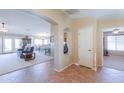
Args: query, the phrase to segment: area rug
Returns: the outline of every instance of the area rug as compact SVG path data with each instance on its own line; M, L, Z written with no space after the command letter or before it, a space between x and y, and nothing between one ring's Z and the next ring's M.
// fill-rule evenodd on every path
M105 56L104 59L104 67L106 67L118 70L123 71L124 71L124 57L122 56Z
M53 57L47 56L40 53L36 53L36 58L34 60L26 61L24 59L20 59L17 55L18 54L14 53L12 54L8 54L0 55L0 75L3 75L17 70L27 67L31 66L45 62L50 62L48 61L53 59Z

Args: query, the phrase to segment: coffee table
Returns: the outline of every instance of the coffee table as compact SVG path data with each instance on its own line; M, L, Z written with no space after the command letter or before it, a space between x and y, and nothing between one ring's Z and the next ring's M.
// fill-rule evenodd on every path
M34 60L35 58L35 53L23 53L25 61Z

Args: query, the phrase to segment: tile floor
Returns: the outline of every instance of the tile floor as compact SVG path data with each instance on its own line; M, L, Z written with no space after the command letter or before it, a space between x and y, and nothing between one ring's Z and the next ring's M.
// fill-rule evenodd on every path
M97 72L93 71L90 69L80 66L73 65L61 72L58 72L54 71L53 65L53 61L48 61L50 62L43 63L30 67L20 70L4 75L0 76L0 82L3 83L98 83L109 82L107 83L114 82L124 82L124 72L122 71L117 70L104 67L99 69Z

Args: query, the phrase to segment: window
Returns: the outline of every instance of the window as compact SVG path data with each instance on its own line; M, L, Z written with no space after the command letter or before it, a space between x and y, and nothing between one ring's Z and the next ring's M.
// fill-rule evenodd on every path
M15 39L15 49L19 49L21 47L22 41L21 39Z
M46 45L48 44L48 40L45 39L44 42L45 46Z
M116 50L115 45L116 47L115 41L116 43L115 38L116 40L115 36L108 36L107 39L108 50Z
M124 52L124 36L116 36L117 38L116 42L117 44L117 50L123 50Z
M12 39L7 38L5 39L4 40L4 52L11 52L12 50Z
M46 45L50 44L50 40L48 39L44 39L44 45Z
M124 51L124 36L108 36L107 38L107 42L108 50L113 50Z
M41 39L35 39L34 44L38 45L42 45L43 44L43 40Z

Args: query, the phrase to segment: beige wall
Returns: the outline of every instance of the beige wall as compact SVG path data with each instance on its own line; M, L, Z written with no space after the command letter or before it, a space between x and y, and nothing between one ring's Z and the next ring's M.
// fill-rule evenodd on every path
M109 55L120 56L122 56L123 58L124 54L124 51L120 51L112 50L107 51L109 52Z
M55 23L57 27L57 31L55 31L55 51L54 55L55 53L54 58L55 68L58 72L59 71L68 65L72 63L70 61L67 65L67 62L63 61L65 60L63 59L67 57L64 57L63 52L63 46L64 38L63 40L64 30L65 28L70 27L70 20L68 16L61 11L56 9L57 10L48 9L50 10L44 9L44 10L41 9L37 10L32 10L39 14L43 17L48 21L52 23L56 22Z

